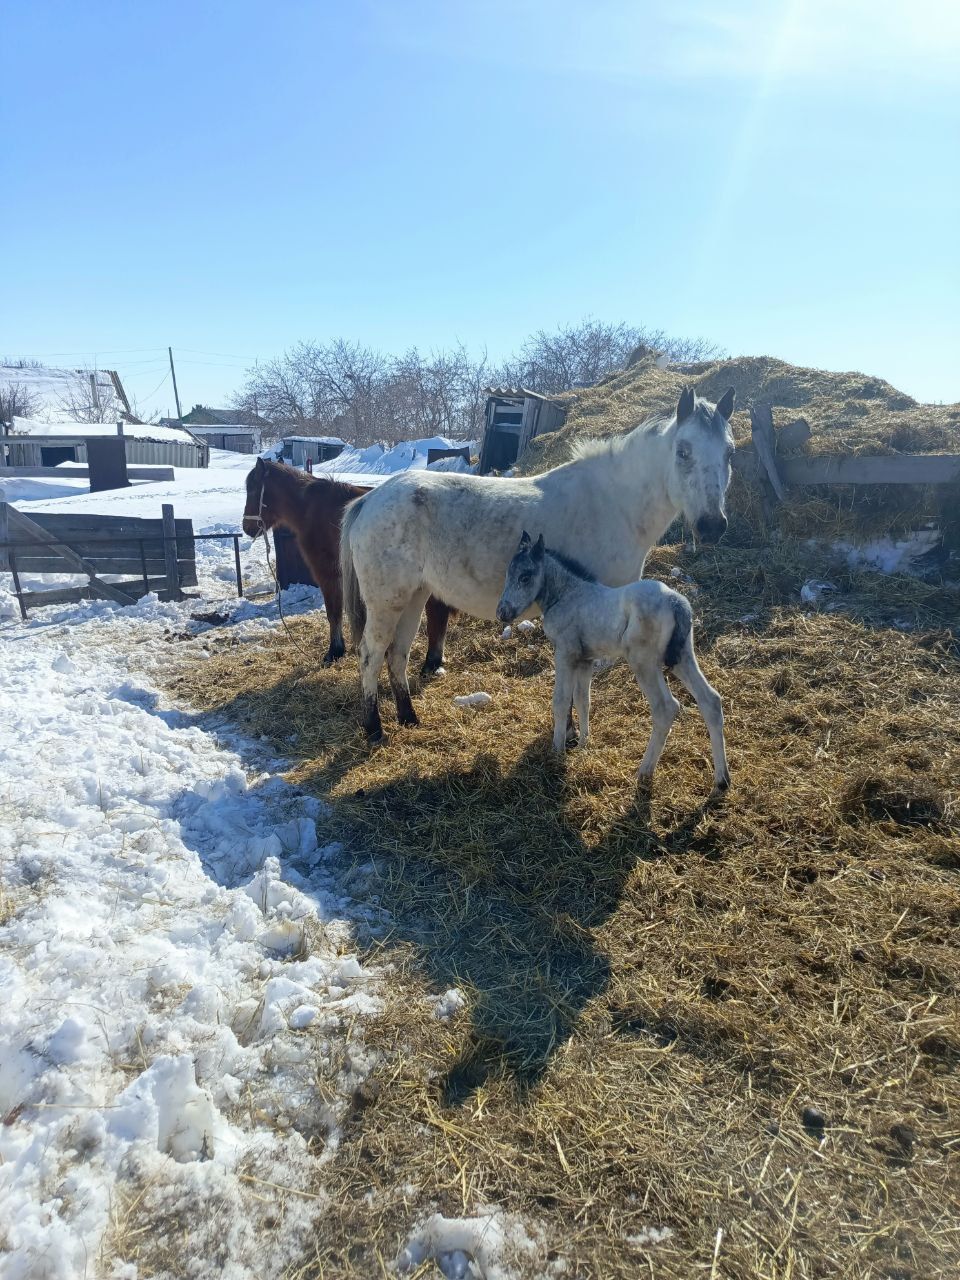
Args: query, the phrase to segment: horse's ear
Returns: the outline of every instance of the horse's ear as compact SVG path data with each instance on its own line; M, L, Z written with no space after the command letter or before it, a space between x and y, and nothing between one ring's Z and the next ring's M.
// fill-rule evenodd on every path
M735 399L735 389L732 387L728 389L717 403L716 410L724 420L729 421L734 409Z
M676 420L678 424L682 423L694 413L695 401L695 396L692 388L686 386L681 393L678 403L676 415Z
M254 469L256 474L259 476L263 474L265 470L265 465L263 457L258 457Z
M532 555L538 560L543 558L545 549L544 538L542 532L538 537L537 541L534 545Z
M520 543L520 548L524 549L530 546L531 540L529 533L524 529L521 534Z

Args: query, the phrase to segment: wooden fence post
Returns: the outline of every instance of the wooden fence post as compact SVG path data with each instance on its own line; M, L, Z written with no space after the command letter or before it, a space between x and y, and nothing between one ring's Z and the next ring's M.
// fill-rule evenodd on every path
M183 598L180 588L174 507L170 504L162 504L163 539L166 574L167 591L172 599L177 600Z
M751 407L751 430L752 438L757 455L761 461L777 497L782 502L785 497L785 491L775 462L775 440L772 415L770 405L762 404Z

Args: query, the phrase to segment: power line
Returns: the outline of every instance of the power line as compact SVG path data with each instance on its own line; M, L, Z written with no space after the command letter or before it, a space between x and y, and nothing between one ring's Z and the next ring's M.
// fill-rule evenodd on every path
M154 389L154 390L144 397L144 400L150 400L156 395L164 384L170 377L170 370L168 369L158 385Z

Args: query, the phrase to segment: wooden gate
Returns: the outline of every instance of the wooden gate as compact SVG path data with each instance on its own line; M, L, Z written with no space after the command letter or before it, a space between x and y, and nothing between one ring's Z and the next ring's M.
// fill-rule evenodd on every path
M173 507L164 503L160 519L66 513L32 513L29 517L10 504L0 503L0 571L11 572L22 615L26 619L27 608L101 598L129 605L150 592L157 592L162 599L182 599L182 587L197 585L195 540L190 519L175 520ZM85 585L49 589L25 590L22 584L22 574L84 574L88 580Z

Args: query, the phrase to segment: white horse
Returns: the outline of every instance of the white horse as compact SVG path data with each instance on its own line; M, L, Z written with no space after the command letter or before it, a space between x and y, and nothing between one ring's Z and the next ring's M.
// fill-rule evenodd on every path
M571 461L533 478L497 478L423 471L401 473L347 506L342 525L341 567L345 604L359 648L366 732L372 743L383 739L376 694L379 673L386 656L400 724L417 724L407 685L407 661L426 600L432 594L452 607L481 618L494 620L507 566L524 527L542 534L559 553L577 555L597 580L616 587L640 578L648 551L681 512L703 541L717 541L727 527L724 505L734 446L728 423L735 402L732 388L715 405L684 389L673 417L643 424L622 438L581 443Z
M590 688L597 658L626 659L651 707L652 733L638 772L639 778L651 778L680 707L665 681L663 667L671 668L695 699L708 728L713 756L715 790L724 790L729 786L721 698L702 674L693 647L692 612L686 598L656 580L638 581L616 589L599 585L577 562L546 549L542 535L534 542L525 530L509 567L497 612L498 620L509 623L536 604L542 612L544 630L555 650L555 682L553 700L554 750L562 754L566 745L568 707L573 699L579 722L579 746L585 746L589 736Z

